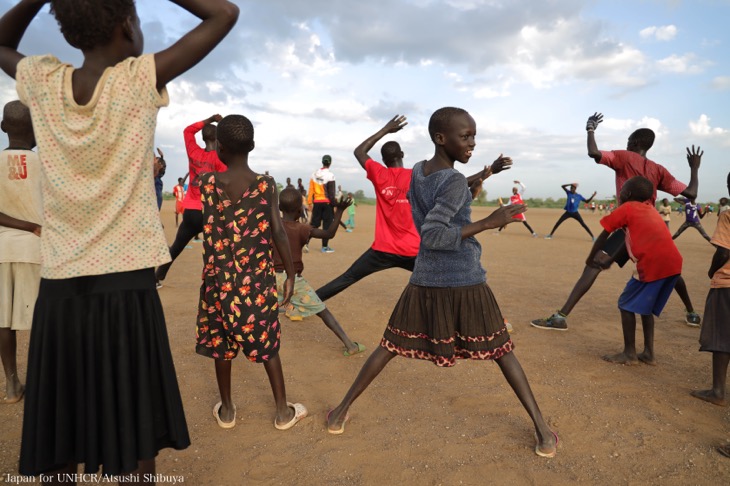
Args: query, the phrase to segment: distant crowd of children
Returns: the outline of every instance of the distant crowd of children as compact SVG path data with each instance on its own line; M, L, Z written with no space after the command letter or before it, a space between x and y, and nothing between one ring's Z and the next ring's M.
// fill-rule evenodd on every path
M399 267L412 274L391 314L378 347L372 351L340 403L325 415L329 434L344 434L352 405L395 356L428 360L441 367L453 367L458 359L495 361L532 422L535 434L534 453L547 458L556 456L559 439L543 417L481 263L480 233L519 221L536 237L525 217L524 184L517 180L511 200L481 220L471 220L471 204L488 178L512 167L512 159L503 155L468 178L454 167L469 162L475 149L476 120L464 109L447 107L436 110L427 123L433 155L406 170L400 145L390 140L381 149L382 164L369 157L375 143L407 126L406 117L397 115L353 151L376 192L375 242L341 275L315 291L304 277L303 254L311 238L321 239L324 254L347 212L346 232L356 228L353 195L336 191L328 154L305 190L302 179L278 192L274 178L253 172L248 162L255 145L253 123L243 115L213 115L183 129L190 170L174 187L177 233L169 248L160 223L155 185L162 163L150 164L158 110L169 103L166 85L203 59L235 26L239 9L227 0L189 0L176 2L200 21L168 49L144 56L140 22L133 2L52 0L53 12L68 43L84 52L83 66L77 69L50 56L24 57L17 49L26 29L46 1L22 0L0 18L0 67L17 82L18 100L5 104L2 123L11 145L2 153L10 176L0 179L0 347L6 378L6 404L25 400L19 466L21 475L73 473L81 462L88 474L101 469L111 475L154 472L158 450L188 448L190 440L158 291L173 261L196 235L202 235L203 261L189 271L202 272L196 323L196 352L213 360L220 398L211 409L214 421L225 430L237 425L237 410L232 398L231 362L240 354L265 367L274 397L274 428L288 430L310 414L306 407L287 396L281 357L281 315L296 321L316 314L342 343L344 357L364 353L366 347L351 339L323 302L376 271ZM604 117L596 112L586 123L588 156L614 171L618 206L600 220L603 231L595 238L578 211L581 202L593 203L578 193L576 181L562 186L568 200L548 239L566 219L576 219L594 240L584 270L564 306L549 317L531 321L538 329L567 331L567 316L604 269L633 260L637 271L618 298L624 341L622 352L603 356L610 363L655 365L654 321L675 289L687 307L687 323L700 324L682 277L682 257L672 240L692 225L717 248L710 264L711 289L706 300L699 349L713 354L712 389L692 392L696 398L726 406L725 383L730 354L730 209L726 198L720 201L717 229L711 239L698 221L709 211L696 208L701 148L686 149L691 181L685 185L645 155L655 140L649 128L631 133L626 150L600 151L594 135ZM668 230L668 200L655 210L657 189L673 195L684 206L687 220L673 237ZM31 329L25 386L19 377L16 362L16 331ZM637 313L643 326L643 350L638 353L635 338ZM730 457L729 446L717 450Z

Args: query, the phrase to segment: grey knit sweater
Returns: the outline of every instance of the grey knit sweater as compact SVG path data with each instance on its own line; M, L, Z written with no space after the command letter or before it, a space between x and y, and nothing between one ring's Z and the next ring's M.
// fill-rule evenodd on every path
M423 172L424 162L419 162L414 167L408 197L411 205L415 226L421 237L421 242L410 284L431 287L457 287L475 285L486 281L486 272L480 265L481 247L477 240L473 237L461 240L461 228L471 222L471 196L465 176L454 169L444 169L425 176Z

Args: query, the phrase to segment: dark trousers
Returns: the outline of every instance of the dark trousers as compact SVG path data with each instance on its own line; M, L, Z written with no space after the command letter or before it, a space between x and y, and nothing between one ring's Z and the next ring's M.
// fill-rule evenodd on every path
M324 301L336 295L361 279L373 273L390 268L401 268L412 272L414 267L416 256L411 257L398 255L379 251L370 248L365 252L342 274L316 291L319 298Z
M556 223L554 227L550 233L550 235L553 235L558 227L566 220L569 218L572 218L579 222L582 227L588 232L591 237L595 236L594 235L585 223L582 218L578 212L569 212L565 211L561 216Z
M319 228L322 224L322 229L327 230L331 224L334 218L334 211L332 206L328 203L313 203L312 218L311 225L315 228ZM328 246L329 239L322 239L322 247L324 248Z
M188 243L199 233L203 231L203 219L202 210L196 210L186 209L183 213L182 221L178 227L175 240L169 249L171 255L172 261L161 266L156 271L156 277L158 281L164 280L169 269L174 261L180 254Z
M702 223L696 223L685 221L676 232L673 236L673 239L676 239L680 235L687 229L691 227L695 228L702 236L704 238L709 242L712 238L707 234L701 224Z

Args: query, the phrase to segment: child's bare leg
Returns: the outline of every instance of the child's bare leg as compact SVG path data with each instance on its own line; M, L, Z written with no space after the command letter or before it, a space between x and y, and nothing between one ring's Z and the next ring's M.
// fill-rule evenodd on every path
M650 365L656 365L656 362L654 358L654 350L653 346L654 334L654 320L653 315L641 315L644 343L644 351L637 356L640 361Z
M576 283L563 307L560 309L560 313L567 316L584 295L588 292L602 270L607 269L613 264L613 257L602 251L598 251L594 256L592 261L586 265L582 274Z
M728 365L730 362L730 353L716 352L712 352L713 374L713 385L712 389L706 390L696 390L691 392L692 396L720 406L728 406L728 402L725 398L726 380Z
M675 290L682 301L688 313L689 312L695 312L689 295L687 289L686 284L681 274L677 279L675 285Z
M396 354L389 351L381 346L378 346L368 358L355 380L340 404L329 413L328 424L328 429L333 430L340 429L347 415L347 412L352 404L378 375Z
M222 405L219 411L220 418L223 422L230 423L235 419L235 413L234 406L231 395L231 378L232 360L216 359L215 364L216 377L221 399Z
M622 327L624 342L624 351L620 353L612 355L607 355L603 356L603 359L613 363L631 365L638 362L635 346L635 341L636 319L635 314L621 309Z
M353 342L352 342L334 316L327 308L317 314L323 321L328 328L340 339L345 346L348 352L353 353L358 352L358 346Z
M17 363L16 359L17 351L17 332L9 328L2 328L0 331L0 356L4 369L6 380L6 400L11 401L15 401L22 396L24 389L18 378Z
M526 376L521 366L514 353L515 352L511 352L496 360L505 378L528 413L533 422L538 439L540 449L544 452L551 452L556 446L556 439L551 430L543 418L533 394Z
M286 424L294 418L295 411L287 405L285 385L280 357L278 353L273 357L263 363L270 382L275 401L276 411L276 422L279 424Z

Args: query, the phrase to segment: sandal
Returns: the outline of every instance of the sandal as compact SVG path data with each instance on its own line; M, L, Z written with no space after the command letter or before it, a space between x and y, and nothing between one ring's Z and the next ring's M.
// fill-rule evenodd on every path
M278 424L275 419L274 424L275 428L279 430L287 430L291 428L308 415L308 411L304 405L300 403L293 403L287 402L288 407L294 409L294 416L290 421L285 424Z

